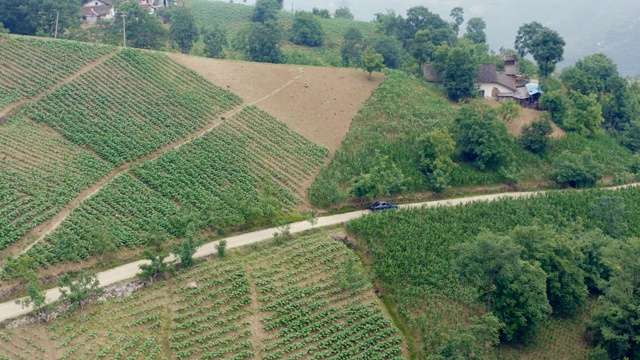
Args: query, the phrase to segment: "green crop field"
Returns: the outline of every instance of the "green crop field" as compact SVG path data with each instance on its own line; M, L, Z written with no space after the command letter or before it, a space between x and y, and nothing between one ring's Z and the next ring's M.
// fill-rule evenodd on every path
M111 170L112 166L91 153L72 144L42 126L18 117L13 117L0 126L0 249L4 249L38 224L55 214L84 189L97 181Z
M581 240L584 233L595 229L616 230L616 238L640 237L640 206L637 201L640 194L640 189L635 187L621 190L587 190L579 192L553 192L524 199L503 199L491 202L479 202L459 206L415 209L377 213L349 222L347 228L365 243L373 258L372 268L377 278L385 285L399 313L418 340L416 354L434 353L446 338L453 333L472 316L482 313L482 305L476 302L474 291L462 284L452 264L453 257L452 246L473 240L482 230L505 235L518 226L549 225L559 233L569 233ZM576 318L552 318L532 346L539 358L553 357L552 350L566 354L576 350L584 354L586 344L578 332L584 333L584 320L578 314ZM592 206L606 196L619 198L625 210L617 216L614 229L607 216L594 211ZM500 349L504 355L513 358L518 358L531 349L524 347ZM551 341L560 334L573 342L567 344Z
M114 52L115 47L69 42L40 40L35 38L11 38L0 40L0 111L10 104L25 99L30 98L47 89L75 73L88 64L104 55Z
M62 262L85 260L91 256L100 253L95 234L98 224L106 225L118 248L144 246L143 233L149 229L150 218L155 214L166 235L180 236L183 230L173 223L175 218L197 211L205 220L207 228L234 226L292 211L299 202L302 195L301 185L312 177L328 155L328 150L312 143L263 111L252 106L246 108L211 131L176 150L170 151L155 160L143 163L133 169L133 175L121 175L71 213L59 229L24 254L35 261L37 265L45 267ZM11 275L22 258L5 263L6 275Z
M210 260L199 263L194 268L179 272L176 276L137 292L130 296L88 306L83 311L45 325L32 325L27 328L0 331L0 359L84 358L99 359L249 359L401 359L401 340L396 329L382 311L369 280L363 277L355 279L359 285L345 288L342 284L348 259L357 259L354 253L341 243L332 240L327 232L317 232L277 246L259 245L245 255L230 253L227 260ZM194 281L198 288L189 287Z
M100 65L26 108L26 114L35 121L47 123L74 143L92 148L102 157L115 164L131 161L148 154L160 147L181 138L215 120L218 115L240 104L242 100L237 96L210 83L195 73L175 63L162 54L126 49L121 51Z

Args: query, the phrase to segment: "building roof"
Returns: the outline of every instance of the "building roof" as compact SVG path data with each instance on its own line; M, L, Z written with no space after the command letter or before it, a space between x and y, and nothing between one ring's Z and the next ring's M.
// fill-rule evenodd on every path
M524 85L529 95L534 95L539 93L541 94L543 93L538 83L528 83Z
M81 15L84 16L105 16L109 14L111 10L111 6L102 5L98 5L100 6L84 7L81 10Z
M496 64L492 63L483 63L480 69L479 76L475 80L476 83L494 83L502 85L508 88L513 91L517 90L516 89L516 84L515 79L505 74L497 72Z
M501 54L500 53L499 58L505 62L516 62L519 60L518 55L514 54Z

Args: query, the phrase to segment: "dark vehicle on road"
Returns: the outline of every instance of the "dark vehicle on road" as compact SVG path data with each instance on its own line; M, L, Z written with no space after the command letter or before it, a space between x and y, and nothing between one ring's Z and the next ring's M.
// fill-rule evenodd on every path
M396 204L389 202L380 201L373 203L370 207L370 211L375 211L389 209L394 209L398 207Z

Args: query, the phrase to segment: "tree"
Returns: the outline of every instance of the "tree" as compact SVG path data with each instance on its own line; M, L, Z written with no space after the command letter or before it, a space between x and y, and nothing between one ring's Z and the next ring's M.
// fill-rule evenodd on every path
M165 273L171 271L171 264L165 261L168 255L166 253L147 249L143 252L144 258L150 262L147 264L143 264L139 266L141 272L139 275L142 279L147 280L153 281L156 277L164 277Z
M565 150L560 155L554 163L554 168L550 174L552 180L561 185L570 186L576 188L591 187L595 186L597 182L602 176L600 165L596 163L590 152L584 152L581 154L575 154Z
M536 264L532 264L519 258L523 249L507 236L498 236L491 233L485 232L478 235L473 242L459 244L453 248L455 254L454 263L461 277L471 284L477 287L480 299L486 302L487 312L493 312L504 325L501 332L502 338L509 342L526 341L539 325L551 312L551 308L547 299L546 290L546 273Z
M27 287L27 297L23 299L16 301L16 304L21 306L23 308L28 308L30 307L37 312L40 313L44 307L46 303L46 294L44 290L42 282L40 280L34 272L31 272L29 276L29 281Z
M110 230L111 227L110 224L102 224L94 223L92 227L91 233L90 237L92 238L95 245L95 251L101 254L100 262L104 257L105 253L114 251L118 248L114 237Z
M60 284L61 300L70 302L73 307L79 306L82 310L84 305L89 299L100 291L100 286L99 281L94 273L89 273L82 270L78 275L76 281L73 281L67 274L61 279Z
M461 108L456 118L456 122L458 129L458 144L465 159L472 161L481 169L492 168L505 165L510 161L513 147L513 137L509 134L505 124L497 119L495 111L489 105L478 102L474 102Z
M456 101L466 98L471 98L475 97L476 93L475 79L477 76L480 65L476 60L470 47L462 46L457 46L453 48L442 46L437 52L434 66L439 69L444 82L444 86L448 96L451 100Z
M226 257L226 253L227 241L225 240L220 240L216 246L217 256L221 259L225 258Z
M567 98L562 90L552 90L544 93L540 100L540 106L548 110L552 120L559 126L563 126L569 112L570 103L568 98Z
M627 229L624 219L627 215L626 205L623 198L613 195L604 195L593 202L590 206L590 211L593 217L598 221L603 232L609 236L616 238Z
M116 17L114 21L105 25L105 41L110 44L117 45L123 45L123 36L122 32L123 26L123 21L126 21L126 32L127 46L145 49L159 50L165 45L167 36L167 31L156 17L150 15L148 9L142 8L138 2L125 2L116 6ZM122 17L123 13L126 17Z
M606 260L611 270L611 277L604 287L604 295L600 297L600 306L589 323L587 329L593 333L594 342L607 350L610 358L615 359L637 359L640 351L640 239L632 238L625 241L618 241L611 244L606 250Z
M180 265L184 268L192 266L194 261L193 257L196 252L197 247L196 246L195 231L194 227L187 232L187 237L183 243L178 247L176 252L180 259Z
M278 17L278 11L282 8L282 4L277 0L258 0L255 5L255 7L251 19L252 22L266 23L270 21L276 21Z
M536 226L518 227L511 232L511 236L515 242L523 248L522 258L533 263L537 262L545 273L547 278L547 297L554 313L561 316L571 316L576 314L586 302L588 291L585 281L585 274L580 265L584 260L584 256L577 245L569 236L557 234L552 228Z
M351 19L355 18L354 17L354 16L349 8L345 6L343 6L335 10L334 14L334 18Z
M531 43L534 37L540 33L545 27L541 24L535 21L528 24L522 25L519 29L517 33L514 47L522 59L528 54L532 54L533 47Z
M539 75L543 78L545 78L552 74L557 63L563 60L565 42L561 36L555 31L548 29L544 29L531 39L530 47L531 45L531 54L538 65L539 71Z
M421 160L421 170L428 178L431 185L435 191L442 191L446 189L450 182L450 174L457 165L451 159L455 150L455 142L449 132L446 130L435 130L418 138L418 143L422 149Z
M361 32L356 28L351 28L347 29L344 36L343 45L341 49L342 60L345 67L352 67L361 65L361 56L363 43L363 36Z
M553 132L553 129L550 121L546 118L540 118L524 126L522 132L519 142L523 148L535 154L541 154L545 153L549 145L550 141L549 135Z
M602 133L601 125L604 121L602 114L602 108L598 102L596 94L584 95L575 91L570 91L569 95L570 103L569 112L563 122L564 127L569 130L578 132L583 136L595 136Z
M364 70L368 72L368 78L371 79L371 76L374 71L378 71L382 70L383 66L383 56L375 51L372 46L367 46L364 50L362 54L362 65Z
M279 45L282 40L283 29L280 24L275 21L268 21L270 22L252 24L248 40L248 54L250 60L259 62L280 63L283 61L283 55Z
M0 38L2 38L6 36L10 33L9 29L5 28L2 22L0 22Z
M388 36L377 36L368 40L369 46L372 46L376 53L382 54L384 66L394 69L400 68L404 62L405 51L404 51L402 43L396 38Z
M468 39L477 44L485 44L487 39L485 31L486 29L486 23L482 18L478 17L474 17L469 19L464 37Z
M605 54L600 53L588 56L583 59L576 62L575 66L565 68L560 75L560 77L564 85L571 90L577 91L584 95L604 93L609 93L616 89L614 80L620 78L615 62Z
M291 41L297 45L318 46L322 45L324 38L324 32L321 24L318 18L310 13L302 11L299 11L295 14L291 30Z
M183 53L188 54L193 46L194 42L198 40L199 34L194 18L189 8L182 6L176 6L167 11L172 12L171 17L171 26L169 32L169 37L171 41L177 43L182 52Z
M160 227L159 222L158 216L155 212L151 217L149 225L148 230L140 236L147 245L155 247L159 249L167 237L166 232Z
M212 58L216 58L221 59L225 57L224 53L224 49L228 44L227 38L226 31L220 27L216 26L208 31L203 31L203 41L205 45L204 51L206 56Z
M77 14L81 11L82 2L75 0L4 0L0 2L0 21L6 29L15 34L28 35L45 36L54 37L56 30L56 16L58 19L58 36L64 34L67 30L75 28L79 26L81 19Z
M455 33L456 37L458 36L460 27L463 24L464 20L464 12L462 7L455 7L451 10L450 14L450 18L451 17L453 21L451 25L452 28Z
M314 7L312 10L312 14L320 18L329 19L331 18L331 13L326 9L321 9Z

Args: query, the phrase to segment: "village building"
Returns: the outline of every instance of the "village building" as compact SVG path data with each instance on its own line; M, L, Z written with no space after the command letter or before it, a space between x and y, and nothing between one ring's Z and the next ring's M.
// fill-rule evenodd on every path
M84 22L85 20L87 24L96 24L98 20L109 20L114 18L115 14L115 10L112 4L112 0L89 0L91 1L85 2L81 10L81 15Z
M499 55L499 59L504 62L504 71L498 71L495 63L482 63L478 75L474 81L479 92L479 96L496 101L501 102L512 100L516 101L519 105L527 107L535 107L542 93L538 84L530 82L519 74L518 59L518 55ZM442 84L443 80L435 68L428 63L423 65L423 74L426 81L438 84Z

